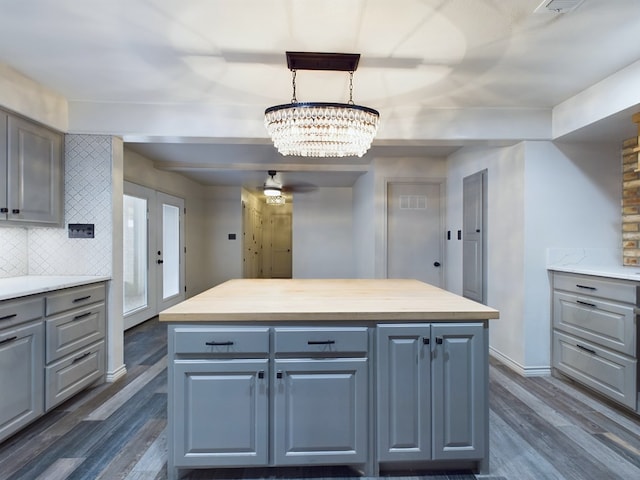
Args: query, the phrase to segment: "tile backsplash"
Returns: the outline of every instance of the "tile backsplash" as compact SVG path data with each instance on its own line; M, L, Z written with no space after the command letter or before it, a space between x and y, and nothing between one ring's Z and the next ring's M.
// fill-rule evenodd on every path
M0 228L0 278L20 276L28 274L28 246L27 239L28 233L26 228Z
M112 268L112 137L100 135L65 135L65 228L0 228L0 278L23 275L95 275L110 276ZM95 225L95 239L69 239L67 229L67 223L91 223Z

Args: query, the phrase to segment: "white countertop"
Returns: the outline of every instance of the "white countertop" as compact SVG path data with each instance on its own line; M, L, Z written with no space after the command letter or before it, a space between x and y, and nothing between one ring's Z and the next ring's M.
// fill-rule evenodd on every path
M640 268L636 267L628 267L612 265L613 266L591 265L551 265L546 268L553 271L590 275L611 278L638 281L640 282Z
M24 276L4 278L0 278L0 301L35 294L66 288L110 280L110 277L100 276L89 276L63 275L49 276L30 275Z

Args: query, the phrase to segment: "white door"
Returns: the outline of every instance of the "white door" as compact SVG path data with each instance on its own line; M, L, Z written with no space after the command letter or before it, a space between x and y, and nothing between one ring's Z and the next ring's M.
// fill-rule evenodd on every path
M183 220L184 200L135 184L125 182L123 226L124 232L123 254L124 260L124 328L128 329L156 315L162 310L184 299L185 294L184 263L184 224Z
M387 190L387 278L413 278L437 286L442 286L443 280L442 256L444 235L441 195L442 186L441 182L388 182Z

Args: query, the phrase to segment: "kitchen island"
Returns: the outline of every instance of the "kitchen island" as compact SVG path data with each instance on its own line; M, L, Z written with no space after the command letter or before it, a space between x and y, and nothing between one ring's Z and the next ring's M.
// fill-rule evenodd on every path
M368 476L377 476L381 470L434 469L467 469L488 473L488 320L498 318L496 310L415 280L370 279L356 280L287 280L231 280L160 313L160 320L168 323L168 474L171 479L178 478L180 469L319 465L348 465Z

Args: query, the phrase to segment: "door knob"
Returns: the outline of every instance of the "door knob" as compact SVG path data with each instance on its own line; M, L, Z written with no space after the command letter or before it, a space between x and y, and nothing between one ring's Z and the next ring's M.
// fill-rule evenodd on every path
M433 263L434 267L440 267L441 265L441 263L437 261Z

